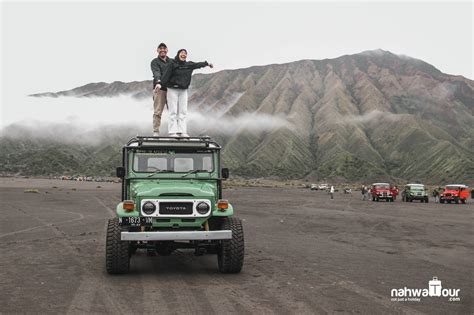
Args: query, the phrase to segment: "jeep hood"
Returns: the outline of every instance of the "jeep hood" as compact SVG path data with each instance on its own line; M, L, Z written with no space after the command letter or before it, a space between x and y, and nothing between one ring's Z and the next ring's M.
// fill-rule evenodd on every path
M456 195L460 193L458 192L460 191L456 190L447 189L443 191L442 194L446 194L448 193L454 195Z
M177 196L188 196L214 198L217 197L217 186L215 182L211 183L202 181L190 180L162 180L156 181L152 181L131 183L130 188L131 198L140 197L157 197L164 196L168 197Z

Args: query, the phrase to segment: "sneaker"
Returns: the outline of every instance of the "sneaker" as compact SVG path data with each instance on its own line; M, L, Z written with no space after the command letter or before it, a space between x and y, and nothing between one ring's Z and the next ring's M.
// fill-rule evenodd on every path
M160 136L159 135L159 132L153 132L153 136L156 137Z
M189 135L187 133L183 133L179 135L182 137L190 138L189 137Z
M169 136L170 137L178 137L178 134L174 133L170 133Z

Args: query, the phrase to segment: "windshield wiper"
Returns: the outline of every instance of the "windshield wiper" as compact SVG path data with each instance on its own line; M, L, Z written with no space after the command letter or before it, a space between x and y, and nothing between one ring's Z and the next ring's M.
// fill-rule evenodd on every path
M155 171L147 176L148 177L150 177L156 174L161 173L171 173L175 171L169 170L158 170L156 171Z
M201 171L205 171L204 170L200 170L198 169L196 170L192 170L181 176L182 178L187 176L191 174L194 174Z

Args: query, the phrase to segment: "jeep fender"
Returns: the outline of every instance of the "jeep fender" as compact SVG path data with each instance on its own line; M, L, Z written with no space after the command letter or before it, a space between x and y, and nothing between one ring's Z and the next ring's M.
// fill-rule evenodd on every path
M117 205L116 210L116 212L118 217L138 217L139 215L139 211L135 209L134 211L129 212L124 210L123 207L123 202L121 202Z
M233 207L229 202L228 207L225 211L220 211L222 210L217 209L217 206L212 213L212 216L219 217L225 217L232 216L233 214Z

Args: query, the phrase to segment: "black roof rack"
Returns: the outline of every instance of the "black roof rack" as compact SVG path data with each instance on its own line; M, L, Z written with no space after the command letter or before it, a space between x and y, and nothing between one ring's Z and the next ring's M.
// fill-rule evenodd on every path
M140 147L144 146L151 147L161 147L165 146L176 147L203 147L219 149L222 147L209 136L187 137L175 137L153 136L138 136L137 136L129 140L126 147Z

